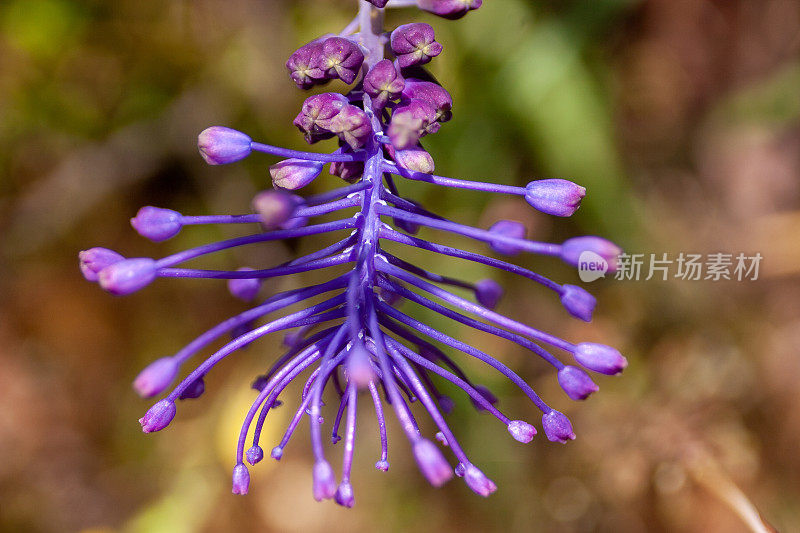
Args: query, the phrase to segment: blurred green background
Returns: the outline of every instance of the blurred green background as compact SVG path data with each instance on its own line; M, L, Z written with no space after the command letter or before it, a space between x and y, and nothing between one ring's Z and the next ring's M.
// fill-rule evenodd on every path
M454 119L426 143L441 174L521 185L535 177L570 177L589 189L581 211L567 221L534 214L524 201L401 183L402 191L455 220L487 227L499 217L526 221L532 238L555 241L583 233L601 234L638 253L760 252L764 258L758 281L598 281L589 286L601 302L590 326L568 318L551 294L523 280L501 276L508 293L500 311L574 341L594 340L618 346L631 361L624 377L600 379L601 391L584 404L567 401L548 368L514 346L426 315L428 320L498 357L527 378L544 398L571 416L579 439L564 447L540 437L525 447L510 439L503 428L459 396L451 424L474 460L500 487L485 501L456 480L438 491L425 484L396 425L390 428L390 472L378 473L375 426L370 408L362 408L354 477L357 506L351 510L312 501L307 429L298 433L280 464L268 459L254 469L250 496L232 497L229 482L238 424L254 394L247 385L281 350L278 336L253 346L211 374L202 400L182 403L175 423L163 434L143 436L136 421L150 403L135 397L129 382L148 361L174 351L220 319L243 310L218 282L164 281L128 298L113 298L81 279L76 251L101 244L131 256L159 256L233 234L234 230L197 227L160 246L143 241L127 223L141 205L159 205L191 214L247 212L251 195L268 185L270 157L258 155L231 167L207 167L196 153L195 135L213 123L234 126L265 142L301 148L304 142L291 123L304 97L287 78L282 64L294 48L324 32L338 32L355 14L352 1L204 0L3 0L0 8L0 530L13 532L374 531L766 531L757 513L779 531L800 531L800 239L800 4L795 0L492 0L459 22L445 21L407 9L386 14L389 28L414 19L432 23L445 50L430 67L455 98ZM212 267L270 265L315 242L271 245L213 257ZM535 414L521 394L484 367L465 366L498 393L505 411L533 421ZM577 273L551 260L524 256L518 262L564 282L578 283ZM279 409L266 431L265 449L282 434L288 411ZM459 274L472 280L490 274L482 267L459 263ZM452 261L426 256L421 260L437 272L453 271ZM310 189L318 191L338 185L325 173ZM300 279L270 282L269 292L294 287ZM481 245L452 241L481 252Z

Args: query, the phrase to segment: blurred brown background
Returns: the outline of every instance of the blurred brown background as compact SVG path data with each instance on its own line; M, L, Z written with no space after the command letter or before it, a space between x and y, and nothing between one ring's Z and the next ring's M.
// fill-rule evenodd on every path
M475 461L499 485L497 493L485 501L457 481L435 491L417 473L402 434L390 427L390 472L375 471L376 441L370 409L362 409L354 478L357 504L353 510L313 502L306 430L296 436L280 464L268 459L255 468L249 497L228 494L237 426L252 396L249 381L278 354L280 338L269 339L238 354L209 377L204 398L181 404L176 422L163 434L143 436L136 421L149 404L134 395L129 382L148 361L174 351L215 322L242 309L217 282L162 281L128 298L113 298L80 278L76 251L101 244L131 256L158 256L231 234L227 229L193 227L161 246L143 241L127 223L141 205L154 204L193 214L246 212L253 193L269 185L266 155L227 167L206 167L195 151L195 135L207 125L228 124L268 143L304 146L291 121L304 97L287 78L282 64L294 48L321 33L339 31L355 13L353 1L201 0L146 1L4 0L0 5L0 526L1 531L185 532L202 531L639 531L732 532L765 529L754 509L779 531L800 531L800 284L800 4L795 0L486 0L484 7L455 23L403 9L387 15L389 27L414 19L432 23L445 50L430 68L455 97L454 119L427 143L441 174L521 185L536 176L569 177L589 188L582 210L567 222L536 215L524 202L403 183L403 191L458 221L488 225L501 216L526 220L535 239L554 240L590 232L613 238L632 253L759 252L765 257L758 281L599 281L589 286L601 302L591 326L567 318L552 295L522 280L502 276L509 293L500 310L572 340L596 340L620 347L631 361L624 377L600 379L601 391L583 405L568 401L544 365L510 345L454 325L437 324L511 364L546 398L572 417L579 439L563 448L540 437L525 447L511 440L503 428L459 398L451 423ZM466 365L499 394L504 410L532 420L536 415L518 392L485 368ZM267 264L292 253L286 244L215 257L216 265ZM519 262L565 282L577 283L576 273L555 262L527 256ZM283 432L288 410L268 424L265 449ZM337 183L325 174L311 188L324 191ZM430 268L445 272L453 263L428 257ZM462 274L473 279L489 272L467 264ZM290 279L274 283L270 290L294 286Z

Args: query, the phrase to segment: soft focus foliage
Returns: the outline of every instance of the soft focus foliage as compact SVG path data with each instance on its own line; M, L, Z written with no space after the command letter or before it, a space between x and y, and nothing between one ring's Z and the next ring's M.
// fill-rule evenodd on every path
M279 353L278 336L253 347L210 378L203 407L187 407L160 440L143 437L136 421L146 405L128 385L148 362L173 351L199 330L243 309L222 283L156 282L147 293L114 300L82 281L73 253L89 242L106 242L136 258L229 236L224 230L199 227L159 246L138 237L127 224L142 204L168 205L182 212L228 212L271 182L263 162L245 161L234 167L208 168L197 154L194 139L207 124L229 124L273 143L304 150L307 145L289 125L304 97L285 76L286 53L320 33L320 19L334 32L348 24L352 8L330 0L282 1L239 0L151 1L5 0L0 7L0 309L0 531L194 531L369 531L377 521L401 532L421 523L441 531L744 531L748 511L735 486L782 532L800 529L799 427L800 269L800 137L798 5L791 0L713 2L661 0L490 1L455 24L428 16L447 51L431 63L431 71L446 81L459 113L425 145L448 175L477 179L490 176L519 187L540 176L570 178L588 188L581 210L555 228L520 199L486 201L487 196L417 184L407 186L414 196L458 221L526 220L530 238L555 241L585 233L612 235L628 252L760 252L766 257L757 282L597 281L590 287L600 302L592 324L566 322L558 303L522 280L504 279L504 307L555 333L618 345L631 359L625 380L597 379L603 391L578 409L566 398L554 406L568 413L579 436L567 449L544 441L525 448L479 422L464 397L455 397L454 423L500 489L489 501L478 500L461 484L433 491L417 473L408 449L394 455L391 484L373 468L373 453L357 453L354 476L362 495L355 510L317 505L308 495L309 460L301 445L287 452L278 469L267 459L253 473L251 496L243 499L229 495L229 456L241 416L253 394L240 385L259 371L264 354ZM538 367L521 350L464 328L450 331L533 377ZM276 243L235 257L237 263L257 264L290 258L289 244ZM525 400L498 378L490 384L503 404L521 408ZM362 450L377 446L376 431L364 417ZM465 277L487 277L488 269L460 262ZM447 271L452 262L420 256L433 270ZM551 375L532 384L558 398ZM390 27L408 19L404 14L388 14ZM554 260L552 270L564 279L565 269Z

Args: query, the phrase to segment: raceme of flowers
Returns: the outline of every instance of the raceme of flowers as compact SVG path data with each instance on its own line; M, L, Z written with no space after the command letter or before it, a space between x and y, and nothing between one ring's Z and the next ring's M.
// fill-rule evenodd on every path
M554 179L535 180L523 187L435 176L433 159L420 140L436 132L452 117L452 96L421 67L443 52L430 24L405 24L388 33L382 30L383 7L403 7L413 2L361 1L357 18L338 35L326 35L297 49L285 63L290 77L301 90L339 80L348 86L343 93L329 92L308 96L294 122L309 144L335 138L339 148L330 153L296 151L256 142L242 132L216 125L199 134L199 152L210 165L233 164L255 151L283 158L269 168L274 187L258 194L252 201L253 214L188 216L166 208L143 207L131 222L136 231L152 241L165 241L189 226L200 224L242 224L254 227L252 234L199 246L161 258L126 258L106 248L93 248L79 253L83 275L114 295L129 295L159 278L226 279L232 296L255 303L267 279L348 264L347 272L319 284L277 293L206 331L172 356L156 359L134 381L134 389L145 398L164 394L190 360L228 333L234 338L193 368L139 419L144 433L164 430L176 416L176 403L203 395L205 375L231 354L270 333L284 330L287 350L251 385L258 393L243 421L235 455L233 493L248 493L249 468L264 459L261 431L270 411L283 404L295 411L281 441L270 449L271 458L280 460L299 424L308 419L314 458L312 496L350 507L355 503L351 477L359 400L370 402L377 418L381 444L375 468L389 470L386 416L393 412L407 438L421 473L436 487L459 475L475 493L488 497L497 487L468 457L444 418L455 405L435 384L449 381L465 393L477 409L490 413L518 442L529 443L537 432L532 423L502 413L492 392L466 375L445 348L482 361L513 382L541 413L541 425L548 440L563 443L576 437L568 418L548 405L519 375L494 357L413 317L413 307L422 306L454 321L520 345L551 365L564 392L575 401L585 399L598 388L585 370L613 376L628 364L616 349L597 343L572 343L493 311L504 291L493 279L470 282L431 272L386 251L381 244L386 241L511 272L553 291L570 315L590 321L596 299L579 286L563 285L506 261L415 237L420 226L485 242L497 256L527 253L556 257L575 267L587 250L607 259L613 271L620 250L612 243L595 236L575 237L557 245L525 239L526 228L517 221L501 220L486 230L450 221L397 192L396 179L521 197L542 213L565 217L577 210L586 190L570 181ZM282 264L257 269L207 270L181 267L184 262L240 246L330 233L341 235L334 244ZM418 7L449 19L456 19L481 6L480 0L418 0ZM346 184L324 193L303 197L294 193L319 177L325 166ZM341 474L337 477L327 458L322 435L324 420L332 420L330 440L334 444L344 438ZM425 436L410 407L419 402L438 429L434 439ZM302 391L296 402L283 391L293 382L302 381ZM566 364L549 352L551 348L571 355L576 364ZM314 218L331 213L342 214L336 221L318 223ZM303 301L307 307L279 316L283 309ZM474 300L449 291L450 286L470 293ZM454 467L442 451L445 445L455 459ZM321 417L326 405L331 405L331 418ZM307 301L322 294L326 299L312 305Z

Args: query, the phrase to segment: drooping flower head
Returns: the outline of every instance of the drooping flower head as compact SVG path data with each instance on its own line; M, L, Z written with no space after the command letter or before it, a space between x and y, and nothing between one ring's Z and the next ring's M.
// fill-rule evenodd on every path
M476 358L511 381L541 414L541 427L548 440L563 443L576 438L570 420L541 399L528 383L498 359L415 318L414 311L421 306L459 323L518 344L554 368L555 377L569 399L583 400L599 389L588 372L613 375L622 371L628 363L616 349L596 343L571 343L500 313L503 287L492 278L470 281L429 271L385 250L385 241L462 261L471 261L521 276L556 294L567 313L583 321L591 321L596 299L579 286L558 283L497 257L529 253L559 259L576 267L583 252L597 254L614 268L620 248L600 237L574 237L559 245L528 240L523 223L503 219L485 230L455 222L402 195L397 181L415 181L484 193L516 196L544 214L570 217L578 208L587 191L568 179L539 179L522 187L434 175L434 158L420 143L450 120L454 109L451 94L420 69L443 51L430 24L408 23L385 35L377 26L384 8L409 5L404 0L360 2L359 18L339 35L324 35L293 52L285 63L291 80L302 90L330 82L338 89L308 97L293 122L309 144L336 139L337 146L328 153L292 150L253 141L248 135L228 127L212 126L201 133L197 143L202 156L210 165L232 164L258 151L279 158L268 167L273 186L253 197L251 214L187 216L169 209L146 206L130 221L137 232L153 241L166 241L188 226L200 224L241 224L254 228L250 235L206 244L161 258L128 258L102 247L80 252L80 267L85 277L115 295L133 294L161 277L226 280L230 294L253 306L219 323L173 354L159 357L136 377L133 389L147 399L165 394L139 419L144 433L165 430L176 415L178 401L198 398L205 392L205 375L235 352L270 333L285 332L285 349L251 385L255 398L243 421L233 464L232 493L246 494L250 485L249 468L265 459L262 431L271 411L285 404L294 413L281 440L269 447L271 459L281 460L298 426L306 421L311 429L313 498L332 499L346 508L355 505L355 492L350 480L360 401L367 402L377 418L380 441L376 469L389 470L387 416L397 417L422 475L436 487L458 476L476 493L486 497L496 490L496 484L470 460L444 417L457 405L437 387L446 381L457 386L475 407L505 426L512 439L529 444L538 432L532 422L503 414L492 391L471 379L461 368L458 357ZM222 251L272 241L338 233L336 242L314 252L277 265L211 270L182 267L183 263ZM347 271L318 284L297 288L258 298L271 279L345 265ZM470 252L413 236L423 227L484 242L491 256ZM418 8L454 20L481 6L481 0L418 0ZM327 163L330 174L347 182L317 195L303 195L303 188L321 176ZM342 469L338 475L327 459L322 426L330 430L331 446L343 441ZM227 334L232 339L182 375L181 382L169 389L191 360ZM411 406L418 403L436 425L435 435L428 435ZM304 382L298 399L284 391L294 381ZM571 355L575 364L567 364L550 352L551 348ZM320 222L317 216L336 214L335 221Z

